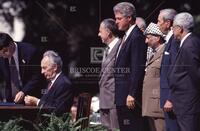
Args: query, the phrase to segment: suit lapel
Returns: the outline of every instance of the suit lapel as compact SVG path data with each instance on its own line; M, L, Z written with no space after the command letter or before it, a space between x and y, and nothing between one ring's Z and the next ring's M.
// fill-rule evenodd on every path
M139 29L137 25L136 25L131 32L127 38L124 42L120 50L120 51L115 63L117 63L119 59L118 58L120 58L123 53L125 53L125 51L124 51L129 43L131 42L128 42L132 39L130 38L133 37L133 34L137 34ZM122 43L121 42L121 44L122 44Z
M18 51L18 57L19 69L19 73L22 80L23 80L23 78L25 67L25 63L26 63L24 59L23 60L24 57L22 53L22 48L19 43L18 45L17 43Z
M147 66L154 62L155 61L160 58L163 53L163 52L165 45L162 45L162 46L159 51L155 53L153 57L147 64Z
M9 62L8 58L7 58L3 59L3 61L5 63L3 63L6 71L8 75L8 78L10 78L10 73ZM9 81L10 81L10 80L9 79Z
M105 61L102 61L102 63L101 72L100 77L102 73L109 63L113 61L111 60L116 58L113 57L116 57L117 50L121 42L121 40L118 40L118 41L115 45L111 51L105 59Z
M42 99L47 100L48 98L53 96L53 92L54 94L56 89L55 87L58 87L59 82L60 84L60 79L61 79L63 74L61 73L55 81L48 92L46 92L48 93L44 95L43 94Z
M119 40L115 45L111 51L105 59L104 63L103 61L102 64L102 68L106 67L111 61L111 59L114 59L112 58L116 56L116 52L121 42L121 40Z
M184 48L184 46L188 39L190 39L191 36L192 38L192 34L190 34L184 41L182 44L182 45L179 49L176 56L174 64L175 64L179 56L182 51L182 48Z
M173 38L172 36L171 36L167 44L166 45L164 50L168 52L171 46L171 42Z
M63 78L63 73L61 73L57 78L53 84L49 91L51 91L51 92L55 90L55 87L58 87L59 82L60 83L62 76Z

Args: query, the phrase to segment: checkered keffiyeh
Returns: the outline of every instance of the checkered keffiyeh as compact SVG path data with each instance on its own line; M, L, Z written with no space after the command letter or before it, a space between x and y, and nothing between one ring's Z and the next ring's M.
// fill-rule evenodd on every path
M157 24L151 22L148 26L144 32L144 36L145 35L149 34L156 35L160 36L164 38L164 35L160 30Z

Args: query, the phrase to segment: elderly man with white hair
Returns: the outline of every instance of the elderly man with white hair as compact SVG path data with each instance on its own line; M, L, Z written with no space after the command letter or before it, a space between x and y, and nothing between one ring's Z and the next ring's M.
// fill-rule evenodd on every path
M160 77L160 105L163 110L164 110L164 114L166 126L166 131L180 131L179 127L178 126L175 114L173 111L173 104L171 100L170 101L170 96L171 90L168 83L167 78L168 73L170 70L175 60L175 58L179 48L179 44L180 42L175 39L174 38L173 32L172 30L173 22L174 18L177 13L174 9L170 8L160 10L158 17L157 24L162 32L162 33L166 35L164 39L165 39L165 49L163 55L161 64Z
M191 14L187 13L188 12L184 12L176 15L173 24L173 31L174 37L180 41L180 48L176 57L175 63L169 74L168 79L171 90L171 99L174 106L174 110L177 116L178 125L180 126L181 131L199 131L200 129L200 123L199 125L200 119L200 39L197 37L192 33L192 29L194 26L194 20Z
M55 107L55 109L49 109L49 112L53 112L57 115L59 116L63 114L64 113L69 112L73 101L74 90L68 77L63 74L65 73L62 73L62 67L63 63L61 58L56 52L49 50L50 51L46 51L43 55L43 58L41 62L41 72L45 77L48 82L48 86L47 86L46 90L43 90L43 95L40 99L34 96L32 96L26 95L24 100L26 105L31 106L47 107Z

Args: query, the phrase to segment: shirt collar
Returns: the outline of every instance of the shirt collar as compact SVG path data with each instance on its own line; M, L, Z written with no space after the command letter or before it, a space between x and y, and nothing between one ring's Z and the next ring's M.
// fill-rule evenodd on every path
M159 45L155 50L155 52L158 52L163 46L163 44Z
M173 34L173 31L171 29L167 34L165 38L165 40L166 42L164 43L168 43L169 40Z
M110 52L115 45L119 39L117 36L112 42L108 44L108 49L109 47L108 53L110 53Z
M51 85L53 85L56 80L61 73L60 71L58 74L57 73L53 80L51 80Z
M125 41L130 34L131 32L135 27L137 25L135 24L130 27L129 28L125 33L126 37L125 35Z
M187 34L182 38L180 45L180 47L181 47L186 38L191 34L191 32Z

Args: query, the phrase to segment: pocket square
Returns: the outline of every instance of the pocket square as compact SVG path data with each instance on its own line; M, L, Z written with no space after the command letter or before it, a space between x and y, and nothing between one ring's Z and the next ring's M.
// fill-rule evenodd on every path
M22 58L22 63L25 64L27 62L23 59Z
M169 55L170 53L166 51L164 53L165 55Z

